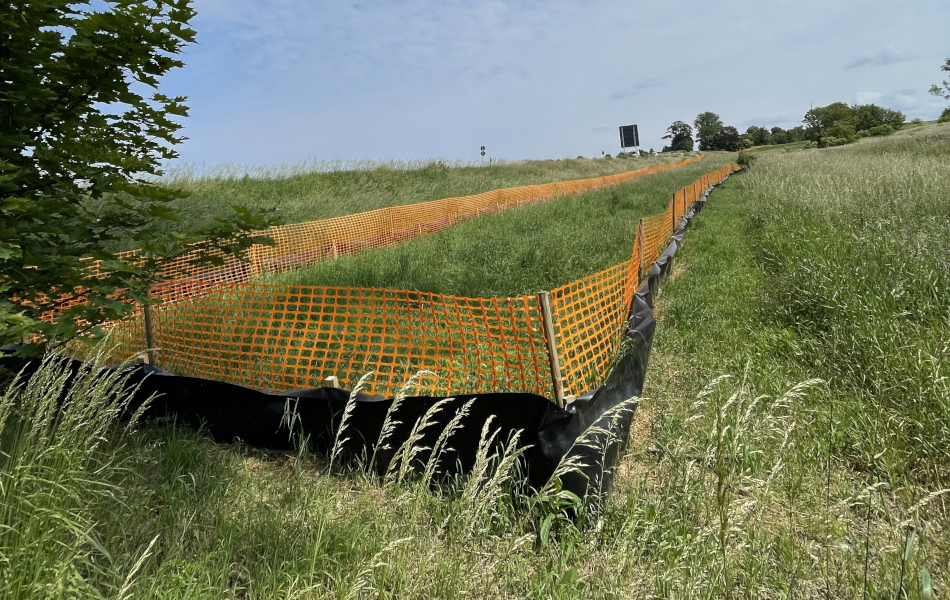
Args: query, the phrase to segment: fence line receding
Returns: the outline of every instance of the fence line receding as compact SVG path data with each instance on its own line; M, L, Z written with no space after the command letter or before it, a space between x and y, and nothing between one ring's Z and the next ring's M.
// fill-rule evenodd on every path
M162 300L150 309L158 366L180 374L236 383L274 391L317 386L331 375L352 386L364 373L375 371L366 392L389 396L395 394L410 375L423 368L435 371L440 377L425 382L415 393L439 395L513 391L551 395L550 353L547 348L538 296L468 298L404 290L255 284L242 281L202 281L195 278L163 283L153 293ZM664 212L640 220L630 258L607 269L550 291L555 345L565 394L580 394L599 385L620 347L621 335L637 287L669 241L686 210L714 185L739 168L733 163L709 173L676 192ZM112 326L116 357L127 357L146 348L145 319L141 311Z

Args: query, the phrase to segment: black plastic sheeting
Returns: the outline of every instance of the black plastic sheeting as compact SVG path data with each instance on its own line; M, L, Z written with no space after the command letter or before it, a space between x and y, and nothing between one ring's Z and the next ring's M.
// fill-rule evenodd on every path
M495 393L454 396L434 415L417 444L431 448L452 418L471 400L468 411L443 446L449 449L439 458L439 475L468 472L475 462L485 423L497 433L494 444L497 449L519 431L518 445L523 449L524 480L530 488L541 489L566 458L582 466L561 476L563 488L581 496L599 497L610 489L615 468L623 456L636 403L627 401L641 396L656 325L652 308L659 286L670 274L675 254L690 219L703 205L711 187L683 218L669 245L652 267L648 276L636 293L627 327L623 352L601 387L575 400L562 409L543 396L523 393ZM127 365L130 386L139 386L129 406L131 412L153 397L142 417L146 420L174 417L177 421L205 431L218 442L240 441L261 448L288 449L303 443L313 452L330 455L351 393L342 389L316 388L273 393L222 382L175 375L149 365ZM425 412L446 398L413 396L402 399L389 420L395 424L382 445L378 441L394 399L356 393L344 429L339 433L341 457L366 460L376 455L371 467L383 473ZM0 365L11 371L30 373L40 363L7 355L0 357ZM71 367L77 371L82 363L72 361ZM424 461L428 458L423 452L416 460Z

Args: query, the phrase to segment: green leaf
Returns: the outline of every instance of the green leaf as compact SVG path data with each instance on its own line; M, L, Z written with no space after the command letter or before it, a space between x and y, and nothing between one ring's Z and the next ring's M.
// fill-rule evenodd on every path
M921 595L922 600L932 600L933 596L932 584L931 579L931 575L927 567L923 566L920 573Z
M917 535L916 529L913 529L908 536L905 546L903 557L903 561L907 562L913 550L916 543Z
M542 545L546 545L550 532L557 514L551 513L546 516L544 520L540 529L539 538Z

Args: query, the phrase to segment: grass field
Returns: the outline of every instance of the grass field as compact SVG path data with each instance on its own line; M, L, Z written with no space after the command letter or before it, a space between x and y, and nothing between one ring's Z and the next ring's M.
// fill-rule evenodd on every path
M191 194L177 203L176 207L185 218L182 223L190 227L212 224L214 218L228 212L233 204L256 209L277 209L276 213L286 224L346 215L386 207L480 193L501 188L602 176L638 169L646 166L682 160L687 155L677 154L637 158L573 159L515 162L492 166L473 166L451 167L437 161L421 166L410 164L407 169L369 164L366 168L349 170L311 171L304 167L264 172L265 177L247 178L224 174L204 177L179 176L167 178L166 182Z
M638 219L664 211L673 193L702 175L734 161L735 154L713 153L701 161L593 192L560 198L481 217L452 227L430 236L410 241L396 247L365 251L359 254L264 278L269 283L406 289L471 297L503 297L549 290L619 263L629 258L633 249Z
M45 418L57 395L55 379L0 400L3 458L0 504L0 596L7 598L126 597L203 598L943 598L950 586L950 345L950 202L950 127L925 134L874 139L835 149L764 153L752 171L736 175L716 191L692 226L657 305L658 327L645 395L614 490L600 515L577 528L561 518L555 489L531 498L510 498L505 489L511 473L463 482L439 496L417 481L377 481L357 472L331 471L325 460L304 454L261 452L239 444L214 444L200 434L168 425L120 430L106 425L114 391L101 379L79 387L59 421ZM623 234L600 229L599 238Z

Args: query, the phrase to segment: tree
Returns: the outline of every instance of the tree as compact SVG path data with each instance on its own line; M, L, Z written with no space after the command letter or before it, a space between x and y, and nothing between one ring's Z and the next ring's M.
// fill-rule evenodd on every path
M931 86L929 92L934 95L942 97L950 101L950 80L944 80L942 83L943 88L942 88L935 84ZM946 58L944 65L941 66L941 70L945 72L950 72L950 58Z
M723 127L723 123L718 114L708 111L698 114L694 121L696 135L699 140L699 150L713 150L709 145L710 141Z
M731 126L725 126L716 134L710 142L711 149L734 152L740 150L740 136L737 129Z
M852 120L854 116L852 107L842 102L838 102L822 107L816 107L809 110L806 114L803 122L805 123L805 132L807 139L818 141L822 137L827 136L827 130L831 128L834 123L840 121L847 122Z
M97 333L96 324L126 316L136 303L148 302L147 290L163 263L197 248L208 262L215 247L235 254L261 239L243 233L269 225L269 216L241 209L212 228L184 233L162 232L155 222L181 220L170 204L183 193L151 183L161 173L160 162L178 157L173 147L182 141L176 119L188 115L184 97L168 97L158 92L159 78L183 64L177 57L196 33L187 25L195 13L188 0L152 0L106 4L49 0L14 0L0 4L0 172L0 342L18 341L24 335L39 333L46 342L60 343L84 332ZM138 255L120 261L112 251L121 244L143 249ZM89 278L90 259L102 261L98 277ZM49 323L40 317L58 312ZM72 307L62 311L68 298Z
M895 129L899 128L904 125L905 116L899 111L883 108L873 104L866 105L855 105L852 107L853 113L853 121L856 131L866 131L883 125L887 125Z
M806 139L805 134L804 127L800 125L791 128L786 131L786 141L789 143L802 141Z
M774 144L784 144L788 142L788 135L786 131L780 127L771 127L770 133Z
M664 151L692 151L693 147L692 128L687 124L681 121L675 121L670 125L662 139L671 139L670 146L664 147Z
M773 143L769 129L764 127L750 126L747 130L746 134L754 146L769 145Z

